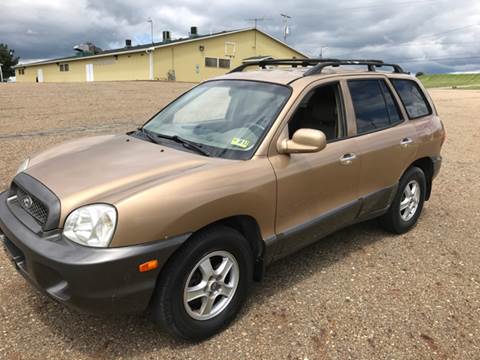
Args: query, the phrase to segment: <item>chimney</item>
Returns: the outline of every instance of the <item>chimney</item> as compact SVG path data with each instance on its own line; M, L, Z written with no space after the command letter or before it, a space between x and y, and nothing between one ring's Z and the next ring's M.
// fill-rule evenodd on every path
M132 43L131 39L126 39L125 42L125 47L128 48L132 47Z
M196 26L192 26L190 30L190 37L193 38L198 36L198 30Z
M162 35L163 41L163 42L167 42L171 41L170 31L163 31Z

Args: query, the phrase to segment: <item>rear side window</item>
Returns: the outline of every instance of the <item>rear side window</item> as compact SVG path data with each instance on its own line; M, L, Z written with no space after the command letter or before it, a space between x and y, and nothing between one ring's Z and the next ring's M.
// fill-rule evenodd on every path
M428 115L432 113L432 111L422 91L419 87L414 81L402 79L391 79L392 82L402 101L410 119L414 119Z
M392 94L390 90L387 86L385 82L386 81L380 80L382 81L379 81L380 86L384 95L386 105L390 120L390 124L394 124L402 121L402 117L401 117L397 102L394 99Z
M354 80L348 81L349 88L356 116L357 132L359 134L369 132L388 127L402 120L396 104L391 94L383 80L373 79L371 80Z

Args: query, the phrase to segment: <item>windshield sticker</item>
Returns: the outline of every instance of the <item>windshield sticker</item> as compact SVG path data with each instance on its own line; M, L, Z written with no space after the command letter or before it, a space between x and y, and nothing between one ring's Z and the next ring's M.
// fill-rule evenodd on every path
M250 143L250 141L246 139L243 139L235 137L231 139L231 145L233 145L241 148L244 149L248 147Z

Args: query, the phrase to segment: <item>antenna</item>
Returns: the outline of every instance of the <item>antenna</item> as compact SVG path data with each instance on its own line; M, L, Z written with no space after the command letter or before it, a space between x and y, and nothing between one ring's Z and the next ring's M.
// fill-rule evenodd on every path
M264 21L266 20L270 20L270 18L261 17L261 18L256 17L254 18L246 19L246 21L249 21L254 23L254 29L256 30L258 26L258 22ZM257 41L256 37L257 35L255 30L254 35L254 44L253 48L255 49L255 54L256 56Z
M257 29L258 23L259 22L267 20L263 17L260 18L256 17L254 18L246 19L246 21L249 21L254 23L254 28Z
M280 13L282 14L279 15L283 18L284 28L284 42L286 42L287 38L287 37L290 33L288 22L292 17L287 14Z
M324 52L326 52L323 50L329 48L326 46L320 46L320 50L319 57L321 60L324 56Z

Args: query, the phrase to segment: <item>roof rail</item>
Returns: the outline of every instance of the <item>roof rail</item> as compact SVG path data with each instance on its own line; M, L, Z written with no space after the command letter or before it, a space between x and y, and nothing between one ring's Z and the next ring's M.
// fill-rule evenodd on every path
M399 64L393 64L385 63L381 60L373 60L351 59L346 60L336 59L315 59L264 59L257 61L248 61L230 71L229 73L242 72L246 67L257 66L263 69L270 65L289 65L293 67L303 66L304 67L311 66L311 68L304 73L304 76L308 76L322 73L323 68L331 66L336 67L344 65L365 65L368 67L368 71L376 71L376 68L385 66L392 67L394 73L406 73Z
M313 66L317 64L322 61L340 61L337 59L297 59L293 58L289 59L279 59L268 58L264 59L261 59L257 61L251 60L245 61L239 66L231 70L229 73L242 72L246 68L252 66L258 66L264 69L269 65L289 65L293 67L301 66L304 67L309 66Z
M383 61L379 60L337 60L339 61L323 62L319 63L308 70L304 74L304 76L308 76L313 75L320 74L325 67L331 66L336 67L344 65L365 65L368 67L368 71L376 71L376 68L381 67L387 66L388 67L392 67L394 73L405 73L401 66L397 64L384 63Z

